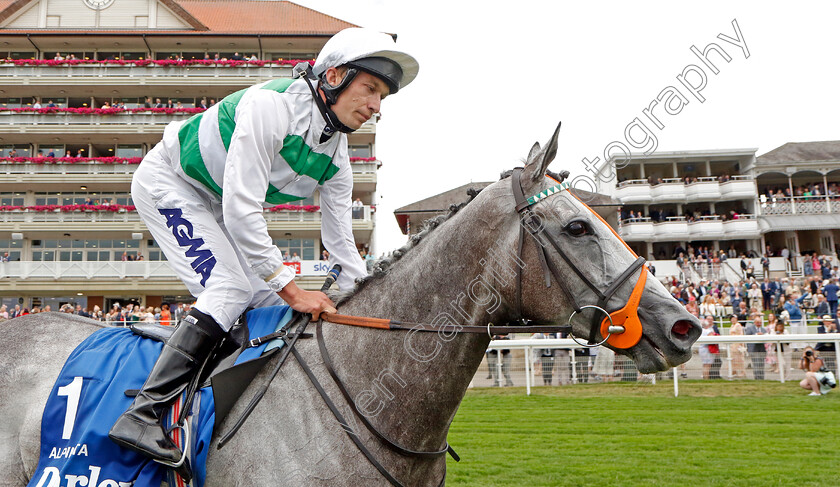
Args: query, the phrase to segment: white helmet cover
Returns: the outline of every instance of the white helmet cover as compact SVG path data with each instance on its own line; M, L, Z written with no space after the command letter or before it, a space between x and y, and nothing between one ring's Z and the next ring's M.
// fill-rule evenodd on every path
M419 68L417 60L412 56L396 48L396 43L390 35L369 29L361 28L348 28L339 32L329 39L320 52L313 68L313 74L319 78L329 67L338 67L363 58L380 57L388 59L396 63L402 70L402 78L399 84L400 89L411 83L417 75Z

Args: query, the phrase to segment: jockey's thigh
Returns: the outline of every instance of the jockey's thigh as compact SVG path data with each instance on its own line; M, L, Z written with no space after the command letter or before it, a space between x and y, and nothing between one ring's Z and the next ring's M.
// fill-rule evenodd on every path
M236 252L239 263L249 281L253 295L248 307L257 308L279 305L284 305L285 303L276 292L271 289L266 282L255 273L247 263L244 257L240 252ZM229 241L233 241L223 221L217 221L227 237Z
M197 298L195 308L213 317L226 332L251 303L254 296L250 277L244 269L226 230L219 223L222 219L221 204L201 192L172 170L161 143L148 153L134 174L132 182L132 199L140 216L166 257L170 266L187 287L190 293Z

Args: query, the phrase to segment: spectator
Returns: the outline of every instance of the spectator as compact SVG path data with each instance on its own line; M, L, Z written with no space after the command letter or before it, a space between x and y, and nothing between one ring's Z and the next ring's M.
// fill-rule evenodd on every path
M819 356L819 352L814 350L810 346L805 348L802 356L800 360L800 369L806 371L806 377L800 382L800 386L805 389L811 391L810 396L819 396L827 393L831 387L820 384L818 376L821 368L825 367L825 362Z
M747 322L749 317L749 311L745 302L739 302L737 314L740 323L743 327L747 326Z
M814 313L819 316L827 315L830 314L830 307L823 294L816 294L817 302L814 308Z
M543 385L548 386L552 385L553 374L555 362L555 349L551 348L536 349L537 354L538 353L541 372L543 380ZM552 334L540 333L535 333L531 338L553 338Z
M144 104L144 108L146 108L148 109L153 107L151 97L146 97Z
M503 349L499 350L494 350L490 351L490 370L493 381L493 387L501 387L501 378L499 375L499 368L501 368L501 372L505 379L505 387L514 386L510 374L511 355L509 349ZM494 340L507 340L511 338L507 335L495 335L491 338ZM494 353L496 357L492 357Z
M832 370L836 370L836 347L834 341L823 342L817 343L815 349L820 352L833 352L825 354L828 367ZM822 322L817 328L817 334L838 334L837 320L826 314L822 316ZM834 337L830 337L840 342L840 336L836 335Z
M363 219L364 206L360 198L356 198L352 204L352 219Z
M160 324L166 326L171 326L171 317L170 306L168 303L164 303L161 305L160 318Z
M165 108L164 104L162 103L160 98L156 98L154 108Z
M778 343L769 343L765 344L766 353L765 364L770 365L771 367L771 372L777 372L786 365L785 360L786 344L780 342ZM785 327L783 322L777 321L773 327L768 324L767 328L770 335L789 335L789 331ZM778 363L778 358L781 357L781 363Z
M802 312L800 306L803 300L811 294L804 294L797 298L795 298L793 294L789 296L784 306L784 308L788 313L792 326L802 326Z
M752 307L760 311L763 310L762 303L763 305L763 295L761 291L756 283L752 283L749 290L747 294L749 299L751 309Z
M766 352L764 343L748 343L747 347L751 360L754 376L756 380L764 380L764 355ZM761 316L756 316L750 324L745 327L745 336L759 335L763 335L767 334L767 330L763 325Z
M301 259L296 252L293 252L291 257L290 262L301 262Z
M699 353L703 369L702 375L704 379L711 379L712 370L715 360L715 354L719 355L719 346L716 344L704 344L699 347ZM701 336L710 336L714 335L713 324L713 319L711 316L707 316L702 322L702 329Z
M823 293L828 303L830 309L830 313L833 318L837 318L838 298L838 291L840 291L840 287L836 283L836 279L829 279L828 282L824 282Z
M733 378L746 378L745 360L746 348L743 343L729 343L729 351L731 358L731 362ZM739 323L738 316L733 314L730 318L730 327L729 336L740 336L744 335L744 331L743 326Z

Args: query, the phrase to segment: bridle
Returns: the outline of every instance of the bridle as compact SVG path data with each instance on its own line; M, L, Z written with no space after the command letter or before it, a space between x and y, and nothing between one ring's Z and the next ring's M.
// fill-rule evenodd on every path
M536 204L553 195L565 191L572 195L569 184L555 180L557 184L530 197L526 198L521 185L522 168L515 168L511 174L512 188L517 211L520 216L520 229L517 247L517 256L521 263L526 231L532 236L534 241L547 288L551 287L551 275L569 299L574 311L568 319L570 337L581 346L596 347L606 342L615 347L625 349L636 345L642 336L642 327L638 315L638 308L647 278L644 257L638 257L603 292L577 267L551 233L543 229L540 216L533 208ZM569 288L566 277L562 275L550 258L542 241L547 241L567 265L598 298L597 305L580 305L576 296ZM571 331L572 320L576 314L581 313L586 309L593 309L599 311L605 316L598 325L598 313L593 317L587 344L580 342ZM607 304L619 288L640 269L641 271L633 290L625 306L611 313L606 310ZM516 265L516 312L521 316L522 300L522 267ZM596 343L597 330L604 339ZM599 216L581 201L594 215L603 221ZM634 252L627 247L634 256Z

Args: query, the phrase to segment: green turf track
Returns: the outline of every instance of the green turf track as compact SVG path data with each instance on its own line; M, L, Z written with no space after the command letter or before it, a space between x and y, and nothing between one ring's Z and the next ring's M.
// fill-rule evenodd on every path
M680 382L680 397L674 398L672 381L656 384L599 384L533 389L529 398L522 388L469 390L450 429L449 441L462 457L460 464L448 459L447 486L840 486L840 388L823 397L811 397L795 383L761 382L689 381Z

